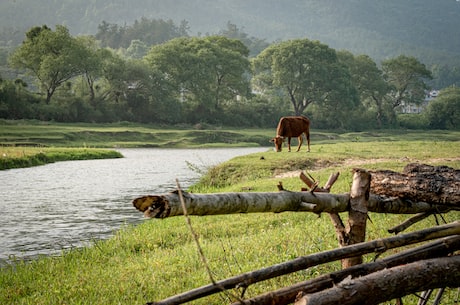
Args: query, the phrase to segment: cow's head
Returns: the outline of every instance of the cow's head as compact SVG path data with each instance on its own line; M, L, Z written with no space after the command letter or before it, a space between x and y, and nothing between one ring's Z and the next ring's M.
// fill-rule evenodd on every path
M272 142L275 144L275 151L277 152L281 152L282 150L283 143L285 138L278 135L269 141Z

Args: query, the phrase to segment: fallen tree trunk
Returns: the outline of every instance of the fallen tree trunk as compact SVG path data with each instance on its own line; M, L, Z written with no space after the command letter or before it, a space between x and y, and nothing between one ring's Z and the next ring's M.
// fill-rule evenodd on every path
M296 297L318 292L333 287L349 276L355 277L362 276L387 268L409 263L420 260L446 256L456 251L460 250L460 235L445 238L411 249L380 259L374 262L364 264L350 267L346 269L323 275L316 278L299 283L273 291L262 294L258 296L233 303L232 305L249 305L253 304L262 305L270 305L274 304L281 305L291 304L295 301Z
M294 305L308 305L312 304L316 305L337 304L347 305L364 304L370 305L377 304L417 292L435 288L448 287L454 288L460 286L460 255L455 256L424 260L375 272L366 276L353 279L348 278L332 288L302 297Z
M338 213L349 211L350 197L349 193L339 194L282 191L280 192L253 192L247 193L243 192L229 193L197 194L183 192L184 201L189 215L210 215L244 213L272 212L276 213L288 211L311 212L319 214L323 212ZM370 195L368 202L368 211L381 213L414 214L423 212L442 213L452 210L460 210L460 206L449 206L441 204L431 204L424 202L414 202L397 198L390 198L378 195ZM177 191L165 194L143 196L133 200L133 206L150 218L162 218L183 215L182 205Z
M452 235L460 235L460 223L459 221L445 225L431 228L419 231L357 244L319 253L297 258L293 260L269 267L246 273L211 284L185 292L158 302L152 302L147 304L166 305L181 304L222 291L239 287L247 287L251 284L266 280L283 275L291 273L321 264L356 256L374 252L383 252L387 250L424 241L431 240Z
M409 200L414 202L421 201L433 204L438 204L460 206L460 171L446 166L433 166L422 164L407 164L402 173L386 170L372 172L371 193L389 196L398 197L404 200Z

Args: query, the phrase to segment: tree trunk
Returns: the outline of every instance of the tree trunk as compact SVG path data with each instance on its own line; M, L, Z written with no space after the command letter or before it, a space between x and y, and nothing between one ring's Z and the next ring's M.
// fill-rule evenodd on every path
M407 165L401 174L393 171L376 171L372 172L371 190L374 194L397 197L415 202L426 202L430 204L438 204L460 206L460 171L446 166L433 166L422 164L416 164L412 163Z
M433 259L419 261L404 265L382 270L369 275L353 279L348 278L332 288L300 298L294 305L308 305L313 304L317 305L336 304L346 305L365 304L369 305L378 304L413 293L433 288L450 287L458 287L460 280L460 255Z

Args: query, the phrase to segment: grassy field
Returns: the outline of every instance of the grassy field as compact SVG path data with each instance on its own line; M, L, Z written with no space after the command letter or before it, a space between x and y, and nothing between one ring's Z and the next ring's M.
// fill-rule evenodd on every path
M192 235L183 217L175 217L161 220L147 220L139 226L128 226L115 233L114 237L105 241L94 241L91 247L73 250L56 257L45 257L29 262L16 261L0 270L0 304L143 304L149 301L155 301L210 283L206 270L201 261ZM358 167L372 169L386 169L401 170L408 162L422 162L437 165L441 164L460 169L460 132L405 132L381 131L370 133L349 133L313 132L312 152L286 152L276 153L271 150L235 158L218 166L206 169L208 173L189 190L196 193L238 191L277 191L276 185L281 181L286 190L299 190L304 186L298 177L299 169L307 172L323 184L332 172L340 171L340 177L333 189L334 193L348 192L351 184L351 168ZM329 217L322 217L309 213L288 213L274 214L265 213L191 217L192 224L197 234L213 275L217 280L265 267L301 256L336 248L338 243ZM249 286L244 297L250 297L339 269L341 264L337 262L314 267L300 272ZM404 220L410 216L370 213L372 221L368 226L367 240L391 236L386 230ZM222 293L196 301L191 304L228 304L231 297ZM233 131L222 131L248 136L255 135L269 138L274 131L239 130ZM444 298L442 304L454 304L458 299L457 290L450 289ZM410 231L436 225L435 218L428 218L414 226ZM451 212L443 216L447 222L460 219L460 212ZM403 304L417 304L415 297L409 296ZM155 133L154 129L137 126L135 130L146 128L144 133ZM168 131L176 136L187 130ZM373 255L365 256L366 261L373 260ZM115 141L111 144L121 145L124 141Z

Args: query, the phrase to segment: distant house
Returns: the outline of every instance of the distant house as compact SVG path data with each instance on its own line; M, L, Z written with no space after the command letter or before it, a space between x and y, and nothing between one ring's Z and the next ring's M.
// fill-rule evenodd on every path
M425 97L422 103L418 104L410 103L406 103L403 101L401 105L401 113L405 113L416 114L420 113L426 108L430 101L434 99L438 96L439 92L439 90L432 90L426 92Z

